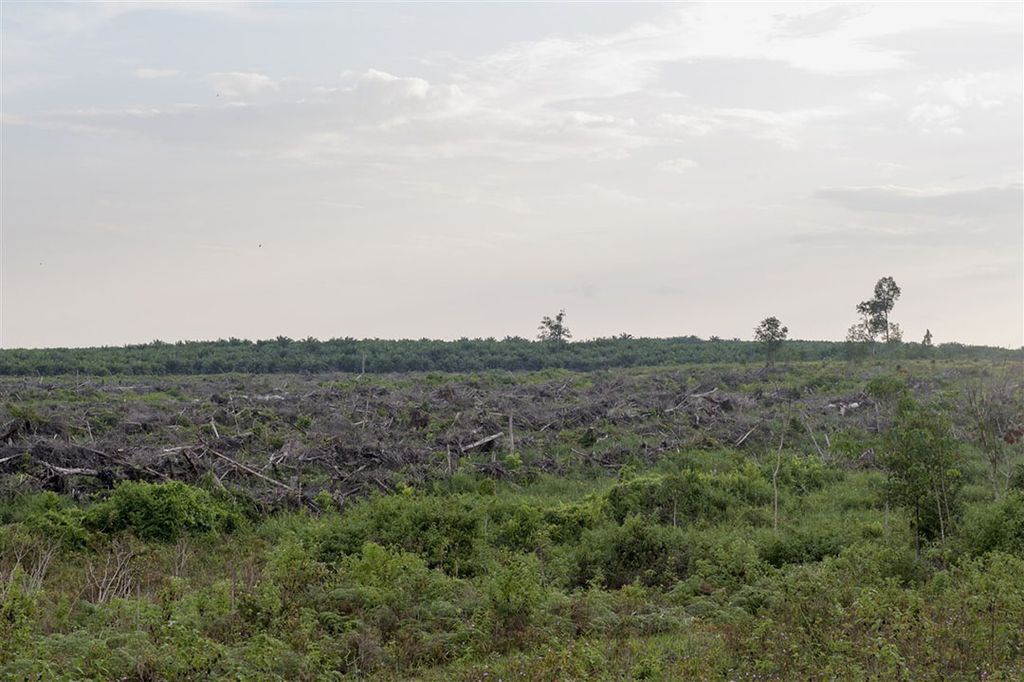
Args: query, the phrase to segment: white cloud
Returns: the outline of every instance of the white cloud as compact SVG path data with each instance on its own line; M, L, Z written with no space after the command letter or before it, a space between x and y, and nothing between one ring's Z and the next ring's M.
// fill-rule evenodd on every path
M854 210L896 213L908 213L971 216L985 216L997 214L1019 214L1022 209L1022 184L1012 184L961 189L908 187L896 185L822 188L815 193L816 197L832 201Z
M230 97L253 95L276 91L280 88L277 83L266 75L250 72L215 72L205 78L216 89L219 94Z
M960 120L960 110L951 104L922 103L911 108L907 116L909 122L925 133L932 133L936 132L954 135L963 135L964 129L957 125Z
M175 77L179 72L176 70L170 69L139 68L134 71L135 76L144 80L148 80Z
M687 158L675 158L663 162L658 165L659 169L669 173L682 174L699 167L697 162Z
M963 135L965 131L963 119L967 112L999 109L1007 100L1020 98L1020 72L1008 70L1004 72L970 73L960 73L953 76L932 77L916 86L915 93L924 101L913 106L908 112L908 120L925 133L943 133L953 135Z
M727 132L775 142L786 148L799 148L801 134L808 125L840 118L848 112L840 107L827 107L778 111L744 108L710 108L692 107L688 113L661 114L658 118L658 124L686 135L703 136L718 132Z
M874 90L864 93L864 99L873 104L880 105L888 104L894 101L894 98L890 95L877 90Z
M377 87L379 91L401 96L420 98L426 98L431 90L430 83L424 79L416 77L400 77L377 69L369 69L364 73L356 75L349 72L343 73L341 77L355 80L356 86L365 90Z
M992 73L972 74L959 74L952 78L936 78L928 80L917 87L916 93L926 95L933 95L946 100L961 108L977 107L988 109L1000 106L1004 97L1020 87L1013 75Z

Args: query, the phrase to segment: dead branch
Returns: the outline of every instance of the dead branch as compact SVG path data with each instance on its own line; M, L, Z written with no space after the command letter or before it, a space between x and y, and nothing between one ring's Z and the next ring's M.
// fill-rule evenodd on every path
M459 449L464 453L469 450L479 447L503 437L505 433L499 432L476 441L466 446L463 446Z
M217 457L226 461L235 467L253 475L261 479L291 492L298 494L297 490L290 486L265 475L256 470L241 463L207 446L206 450Z
M43 462L43 464L56 474L63 476L82 475L95 477L99 476L99 472L95 469L79 468L67 468L56 466L47 462Z
M753 424L755 425L749 429L745 434L734 443L734 447L740 446L753 432L760 424L760 422Z

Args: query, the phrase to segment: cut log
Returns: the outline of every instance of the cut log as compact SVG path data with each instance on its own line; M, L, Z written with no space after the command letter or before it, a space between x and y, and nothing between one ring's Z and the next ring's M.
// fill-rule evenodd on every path
M479 447L496 440L504 436L503 432L499 432L492 435L488 436L466 446L462 446L460 449L463 453L469 450Z

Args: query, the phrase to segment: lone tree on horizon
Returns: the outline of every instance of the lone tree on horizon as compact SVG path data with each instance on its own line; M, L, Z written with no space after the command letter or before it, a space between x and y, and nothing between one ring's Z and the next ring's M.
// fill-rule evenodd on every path
M788 334L788 328L782 325L779 319L773 316L761 321L754 331L755 340L761 344L764 350L766 358L766 366L772 366L776 356L783 343L786 339Z
M901 290L891 275L879 279L875 286L873 298L858 304L856 308L863 318L863 325L869 336L873 337L879 334L887 342L898 340L903 336L898 326L890 322L889 315L901 294Z
M537 338L542 341L564 342L572 337L571 331L565 326L564 322L566 314L564 308L553 318L546 316L543 317L538 328L539 333Z

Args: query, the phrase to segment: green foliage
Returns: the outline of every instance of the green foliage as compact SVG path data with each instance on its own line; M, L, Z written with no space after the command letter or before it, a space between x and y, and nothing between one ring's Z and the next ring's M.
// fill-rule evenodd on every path
M872 298L857 305L857 312L862 315L864 327L873 335L881 335L887 343L893 338L895 325L890 322L889 316L901 294L900 289L893 278L888 276L880 279L875 285L874 294Z
M764 318L754 330L755 341L763 347L767 363L772 364L779 350L782 346L788 335L788 328L782 325L778 318L774 317Z
M819 490L842 479L842 473L836 469L824 465L819 457L804 457L789 455L780 456L777 482L779 486L796 493L807 493ZM774 471L775 463L766 461L761 467L762 478L766 481L770 481ZM763 494L768 494L766 489L755 501L764 501ZM836 439L833 439L833 448L836 448Z
M1008 482L1008 487L1013 490L1024 491L1024 462L1019 462L1011 472Z
M969 510L965 518L962 531L958 537L959 543L963 551L972 556L980 556L989 552L997 551L1016 555L1024 560L1024 492L1015 489L992 503L976 506Z
M621 525L607 525L584 533L575 556L575 564L571 578L573 585L584 586L596 580L613 590L634 582L650 585L666 585L685 576L688 565L684 531L676 528L651 524L639 517L633 515Z
M89 534L83 524L84 513L68 499L50 491L40 493L23 495L13 497L8 504L0 508L0 521L7 523L18 523L39 536L59 541L69 547L83 547L89 539Z
M11 573L6 577L0 597L0 666L13 659L21 648L30 640L33 620L37 606L36 601L28 585L29 579L20 565L16 565Z
M565 310L563 309L553 318L546 316L543 317L539 326L538 340L548 342L564 342L572 338L572 334L564 322L565 318Z
M469 496L457 496L446 499L422 496L387 496L372 499L357 505L327 527L322 542L321 556L328 561L357 551L368 541L423 556L430 567L437 567L452 575L472 575L483 567L480 543L482 521Z
M21 376L74 374L113 375L150 375L301 372L383 373L416 371L431 372L471 372L489 370L535 370L559 368L585 371L616 367L632 367L692 363L754 362L764 350L759 343L746 341L703 340L692 335L661 339L620 337L565 343L534 342L524 338L437 340L358 340L350 338L294 342L289 339L250 341L235 339L205 342L154 343L134 346L75 349L0 349L0 375ZM1020 360L1022 351L951 343L938 345L930 355L936 359L973 359ZM806 360L842 359L849 349L841 342L786 340L791 356ZM901 357L905 350L887 345L877 351L875 358ZM906 344L919 349L921 344Z
M868 381L864 391L871 397L883 403L895 405L899 400L908 396L909 392L908 386L901 378L891 375L880 375Z
M509 557L490 572L483 584L483 589L491 616L490 620L493 630L493 635L501 641L507 641L522 633L534 620L540 608L545 601L547 592L542 583L540 563L534 555L515 554Z
M54 493L19 493L0 497L0 679L227 679L250 680L424 679L1024 679L1024 499L1019 489L993 491L982 449L959 447L965 416L951 409L965 375L983 379L989 367L969 363L937 370L911 362L907 382L883 361L862 368L801 366L771 372L772 392L751 372L736 367L647 373L668 406L711 382L733 393L740 412L757 409L772 430L786 429L786 402L810 395L822 405L866 388L883 413L822 411L813 424L823 456L809 442L807 417L789 431L781 454L758 429L737 449L693 447L670 453L655 434L675 429L704 438L680 412L643 415L613 406L596 426L571 424L549 441L533 441L526 417L516 424L520 463L502 479L475 473L471 457L450 477L416 465L390 479L395 492L335 506L328 478L304 479L304 491L318 492L313 509L267 508L208 479L197 487L125 483L107 496L76 501ZM310 447L331 447L328 412L300 409L284 413L262 406L239 414L244 429L254 422L266 427L253 439L299 438ZM490 386L609 387L605 377L550 370L520 378L504 373L422 379L433 390ZM430 454L442 448L451 419L430 413L422 430ZM421 377L362 378L359 389L411 385ZM25 490L25 476L12 467L2 480L8 491ZM54 406L32 400L40 417L61 416ZM579 463L580 438L600 466ZM777 464L778 528L772 480ZM751 415L732 424L740 436ZM873 447L878 459L859 455ZM398 422L414 418L399 409ZM569 387L558 398L575 399ZM924 544L915 552L914 531Z
M117 486L108 498L89 509L84 518L85 527L97 531L111 533L129 530L141 539L173 542L186 533L199 534L229 532L240 526L244 519L235 506L216 499L207 491L177 482L154 484L138 482L124 482Z
M768 501L771 495L770 486L756 466L749 463L738 470L718 475L713 475L689 469L663 476L635 478L616 485L606 494L605 507L609 516L621 524L630 515L643 515L661 523L677 525L699 521L719 521L738 506L762 504Z
M907 509L911 515L911 525L917 537L927 539L942 537L951 532L962 512L960 493L963 483L961 468L963 459L959 446L952 436L949 420L933 408L922 406L909 398L902 398L899 404L894 422L885 438L886 452L884 462L888 473L887 492L892 502Z
M779 534L772 536L760 550L761 557L769 564L776 567L781 567L788 564L801 564L817 562L827 557L838 555L845 546L857 538L846 529L839 527L827 527L817 526L812 528L786 529Z

